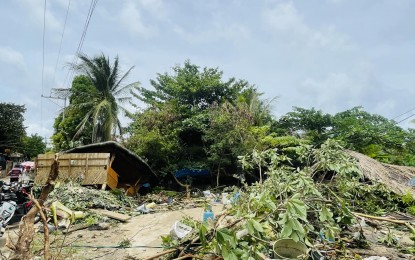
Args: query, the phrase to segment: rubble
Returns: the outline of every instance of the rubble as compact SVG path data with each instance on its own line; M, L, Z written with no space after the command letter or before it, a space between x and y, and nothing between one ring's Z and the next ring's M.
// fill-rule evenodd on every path
M85 187L73 182L67 182L56 185L54 190L50 194L46 203L49 207L53 201L59 200L64 205L73 210L85 211L86 209L97 208L106 209L114 211L125 211L133 208L136 204L132 198L124 195L123 191L107 191L90 187Z

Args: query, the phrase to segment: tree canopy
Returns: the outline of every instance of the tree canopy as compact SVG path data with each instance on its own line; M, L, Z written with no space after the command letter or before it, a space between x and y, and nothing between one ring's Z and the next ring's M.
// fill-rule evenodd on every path
M28 160L31 160L35 158L38 154L42 154L45 153L46 149L46 145L42 137L37 134L33 134L29 136L25 136L23 140L23 149L21 149L21 151Z
M92 142L106 141L114 139L117 131L121 134L123 129L119 118L119 112L129 113L123 105L132 100L131 91L138 87L138 81L127 85L123 84L133 67L129 68L125 74L121 75L118 57L115 58L113 63L103 54L92 57L85 55L80 55L79 58L81 61L78 65L74 64L74 69L87 77L95 88L95 91L86 93L87 95L80 94L84 96L82 100L79 104L74 104L77 108L81 109L86 107L90 108L86 113L78 126L78 130L75 136L79 135L84 131L86 127L92 124Z
M86 122L83 131L77 135L78 127L86 115L93 107L89 100L97 94L97 91L88 77L84 75L79 75L74 78L70 91L71 94L69 98L69 106L63 111L59 115L55 120L54 127L54 133L51 138L53 142L55 151L59 151L66 150L75 146L83 144L88 144L92 143L92 124L90 121Z
M19 105L11 103L0 103L0 152L4 152L4 149L13 149L11 150L21 149L23 145L23 139L26 134L25 128L23 124L24 118L24 114L26 110L25 105Z
M146 104L147 108L132 115L133 121L129 128L130 137L126 144L131 149L141 156L147 159L151 166L160 173L165 175L182 168L205 169L219 173L228 169L236 170L237 156L249 150L255 146L256 142L247 140L254 138L255 132L252 127L266 124L271 118L268 105L260 99L260 95L255 88L246 81L233 78L223 80L223 72L216 68L202 68L187 61L183 65L173 67L173 74L158 74L157 79L149 81L154 89L140 88L138 98Z
M343 143L346 148L362 153L379 160L383 162L407 165L415 165L413 153L415 148L414 143L415 137L413 129L405 130L395 124L397 123L379 115L367 113L362 107L357 107L331 115L314 109L307 109L295 107L293 112L289 112L278 120L274 125L274 130L281 134L292 134L310 141L313 145L319 145L329 138L337 139Z

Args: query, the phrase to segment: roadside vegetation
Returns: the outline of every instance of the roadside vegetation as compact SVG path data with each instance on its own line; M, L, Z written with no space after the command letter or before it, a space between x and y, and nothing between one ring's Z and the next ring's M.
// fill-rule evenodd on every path
M233 186L232 204L211 222L188 219L182 220L194 230L186 239L180 240L167 236L163 238L167 258L212 256L212 259L264 259L275 255L274 243L280 239L288 238L306 245L317 253L323 252L327 259L353 258L348 248L364 248L368 246L361 220L389 222L402 227L415 242L415 227L413 223L389 218L383 215L399 212L415 217L415 200L412 186L405 194L394 193L387 185L366 179L358 167L358 161L347 151L356 151L383 163L411 166L415 166L415 129L401 129L395 121L367 112L361 107L356 107L331 115L315 108L294 107L292 111L278 118L273 113L278 107L278 98L266 99L255 85L242 79L224 78L223 72L217 68L202 68L188 61L173 67L171 72L157 74L148 87L141 86L137 81L124 85L131 68L125 74L121 74L117 57L112 64L109 58L102 54L94 57L80 56L81 64L74 67L80 74L73 79L69 106L55 119L52 152L58 152L81 145L110 140L118 141L145 160L161 179L160 186L169 187L174 181L176 171L183 169L206 170L210 177L202 183L197 179L188 178L180 180L186 187L199 185L212 187ZM31 158L47 150L38 135L26 136L23 120L25 106L0 103L0 147L3 153L17 151ZM379 242L392 247L399 247L393 233L395 226L391 226L386 237ZM415 244L398 249L403 253L414 254ZM122 127L120 119L122 113L130 119L128 125ZM63 198L68 195L62 189L54 192Z

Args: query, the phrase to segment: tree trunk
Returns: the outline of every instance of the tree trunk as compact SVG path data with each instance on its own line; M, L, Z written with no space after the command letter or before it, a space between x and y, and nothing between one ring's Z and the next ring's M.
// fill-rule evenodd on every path
M218 168L217 175L216 186L219 187L220 172L221 166L220 168L221 164L222 163L219 163Z
M8 244L8 247L13 250L10 259L18 260L25 259L32 259L31 246L35 232L34 227L34 220L39 210L38 206L33 206L29 211L22 219L19 225L19 230L18 239L16 244ZM52 164L48 179L46 185L42 189L41 193L38 199L39 206L43 206L43 205L47 198L49 193L53 190L54 183L59 173L59 165L57 155ZM51 259L50 253L46 252L44 259L47 260ZM49 248L49 245L45 245L45 248Z
M186 191L186 198L189 199L190 199L190 185L188 184L184 184L179 181L174 174L172 174L175 180L180 186L185 187Z

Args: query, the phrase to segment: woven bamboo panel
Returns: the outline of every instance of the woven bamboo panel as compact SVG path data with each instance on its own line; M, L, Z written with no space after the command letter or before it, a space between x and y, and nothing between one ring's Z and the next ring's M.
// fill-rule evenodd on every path
M110 155L109 153L73 153L69 154L59 154L59 173L58 180L63 181L70 180L79 182L84 185L103 184L106 182L107 176L107 172L106 167L108 166ZM42 154L37 156L36 165L36 173L35 184L42 184L46 183L50 171L50 167L54 158L54 154Z

